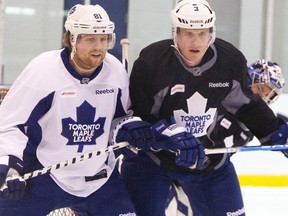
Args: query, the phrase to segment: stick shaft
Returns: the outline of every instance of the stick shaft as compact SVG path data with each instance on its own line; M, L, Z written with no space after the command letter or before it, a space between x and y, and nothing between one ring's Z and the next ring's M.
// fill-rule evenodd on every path
M25 175L21 177L25 180L39 176L62 168L77 163L84 161L96 156L119 149L125 147L127 147L135 153L137 154L138 150L136 149L127 142L121 142L107 147L108 148L98 150L90 153L84 154L62 162L53 165L34 171L24 174ZM211 149L207 148L205 149L205 153L206 155L213 154L220 154L229 153L259 151L275 151L288 150L288 144L283 145L263 146L253 146L235 147L231 147L217 148Z
M90 153L84 154L62 162L49 166L42 169L36 170L25 174L21 177L25 180L36 177L37 176L45 174L67 166L84 161L96 156L119 149L125 147L129 145L127 142L121 142L114 145L106 147L108 148L98 150Z
M120 42L122 47L122 63L127 71L128 73L128 47L130 43L128 39L126 38L122 38Z
M288 144L284 145L280 145L266 146L253 146L235 147L218 148L212 149L205 149L205 153L206 155L211 154L231 153L241 152L256 151L275 151L288 150Z

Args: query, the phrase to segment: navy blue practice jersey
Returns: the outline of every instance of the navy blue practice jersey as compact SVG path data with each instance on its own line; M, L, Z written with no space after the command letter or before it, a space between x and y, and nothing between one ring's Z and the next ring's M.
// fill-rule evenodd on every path
M184 127L196 137L198 137L206 148L223 147L223 142L214 142L208 139L207 135L209 128L214 127L219 114L229 113L238 120L244 123L255 136L260 139L267 136L278 128L280 123L270 108L263 102L259 96L253 95L247 84L248 75L247 70L247 62L243 54L231 44L220 39L216 39L214 43L207 50L200 64L195 67L186 67L182 58L173 46L173 40L167 39L150 45L142 50L139 57L134 63L130 78L130 93L132 104L132 108L136 115L153 124L161 119L165 119L172 123L177 123ZM154 154L160 159L163 166L177 168L174 162L174 156L170 153L166 151L161 151ZM223 155L214 155L210 157L212 164L216 165L223 159Z

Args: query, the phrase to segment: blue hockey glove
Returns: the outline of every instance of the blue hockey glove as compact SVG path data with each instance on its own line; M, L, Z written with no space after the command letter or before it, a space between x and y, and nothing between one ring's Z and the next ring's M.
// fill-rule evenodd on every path
M18 174L24 174L22 173L23 169L23 162L19 158L9 155L11 156L4 156L0 157L0 186L1 184L0 193L0 198L5 199L17 199L22 198L25 192L26 181Z
M195 169L200 169L203 167L205 156L204 148L200 141L191 134L187 132L185 128L175 124L168 126L168 123L164 120L159 121L159 122L152 126L152 130L156 138L156 144L151 146L155 150L168 150L176 153L176 161L175 161L178 166L189 167Z
M271 138L271 144L274 145L282 145L287 144L288 134L288 122L286 122L280 126L277 131L272 134L270 140ZM282 150L281 152L288 158L288 150Z
M127 123L122 124L116 136L116 142L118 142L127 141L130 145L134 146L138 150L150 150L154 142L154 138L151 131L150 127L151 127L149 123L145 121L143 121L139 118L133 117L128 120Z

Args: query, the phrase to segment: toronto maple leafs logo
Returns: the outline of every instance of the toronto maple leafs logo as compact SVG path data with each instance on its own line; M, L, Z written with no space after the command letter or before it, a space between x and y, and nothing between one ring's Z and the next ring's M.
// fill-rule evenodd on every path
M207 99L205 99L202 95L197 92L196 91L187 101L188 113L182 110L175 110L174 112L174 116L176 123L186 128L186 130L192 133L195 137L199 137L205 135L206 135L207 128L208 128L213 121L217 109L215 108L209 108L205 113L207 103Z
M96 108L92 107L86 100L76 109L77 115L77 119L75 122L71 117L62 119L62 131L61 135L62 135L68 139L67 145L79 145L77 152L83 152L84 145L96 145L96 139L104 133L104 125L106 118L104 117L99 117L96 122L94 120L96 113Z

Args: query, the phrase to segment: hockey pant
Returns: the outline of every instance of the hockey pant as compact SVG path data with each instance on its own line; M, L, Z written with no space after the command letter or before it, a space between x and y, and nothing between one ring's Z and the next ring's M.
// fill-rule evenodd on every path
M228 157L223 165L219 168L206 174L188 174L173 172L169 170L162 168L155 163L144 152L137 157L132 158L123 161L122 168L122 174L126 183L129 192L136 209L137 216L165 216L165 210L169 193L169 189L173 181L177 181L182 187L189 199L191 206L192 206L193 216L208 216L239 215L243 216L245 215L241 191L237 175L233 165ZM184 215L188 215L188 212L183 212Z
M89 215L94 216L99 215L128 215L135 216L135 211L124 184L123 180L118 177L120 177L116 168L109 180L98 190L85 198L72 195L62 190L52 179L49 174L42 175L31 179L27 181L27 191L23 198L19 200L0 200L0 215L27 216L46 216L50 212L56 209L68 207L77 212L79 216L84 215Z

